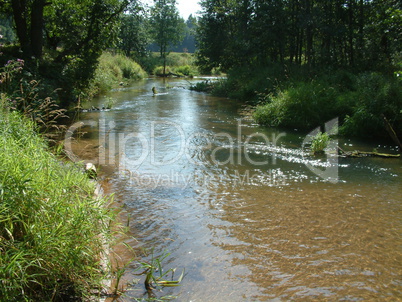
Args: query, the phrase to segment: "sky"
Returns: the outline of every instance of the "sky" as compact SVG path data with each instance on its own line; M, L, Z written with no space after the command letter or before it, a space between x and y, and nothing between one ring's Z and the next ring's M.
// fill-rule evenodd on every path
M193 14L193 16L201 9L200 5L197 3L201 0L176 0L177 6L178 9L181 17L185 20L187 20L190 14ZM145 0L144 2L148 4L149 5L153 5L153 1L151 0Z
M186 21L190 14L193 14L193 17L197 12L198 11L202 9L198 3L201 0L176 0L177 2L177 7L182 18L184 18Z

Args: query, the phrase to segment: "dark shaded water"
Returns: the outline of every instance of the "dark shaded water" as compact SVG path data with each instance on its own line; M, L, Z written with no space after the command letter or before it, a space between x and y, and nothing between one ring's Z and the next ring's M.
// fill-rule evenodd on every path
M186 275L180 287L163 290L158 296L171 294L177 296L176 301L382 301L394 301L402 299L401 214L401 186L402 161L398 159L365 158L359 159L336 158L330 154L321 158L312 158L300 148L307 133L259 127L242 114L243 107L237 102L187 90L188 82L183 80L161 80L149 79L132 87L113 92L109 95L117 100L113 110L84 113L83 119L96 122L75 152L82 158L98 156L108 190L115 192L115 199L123 208L122 217L130 220L129 238L125 241L136 248L153 248L156 255L168 251L172 254L166 259L165 268L186 269ZM380 151L395 152L399 150L388 146L373 146L351 141L338 141L339 146L347 150L357 149L370 151L375 147ZM143 297L143 285L129 285L124 302ZM128 281L139 278L130 266L125 277ZM153 96L151 90L154 85L161 94Z

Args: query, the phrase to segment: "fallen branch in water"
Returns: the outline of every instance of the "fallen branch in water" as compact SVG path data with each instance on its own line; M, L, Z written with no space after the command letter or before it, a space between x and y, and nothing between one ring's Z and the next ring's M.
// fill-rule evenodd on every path
M400 156L400 154L391 154L375 152L365 152L354 150L356 151L345 151L339 147L338 148L340 151L340 156L345 157L361 158L362 157L373 157L392 158L399 158Z
M381 113L382 118L383 118L386 129L390 136L397 145L402 149L402 144L397 135L395 131L388 120L383 113L382 115Z

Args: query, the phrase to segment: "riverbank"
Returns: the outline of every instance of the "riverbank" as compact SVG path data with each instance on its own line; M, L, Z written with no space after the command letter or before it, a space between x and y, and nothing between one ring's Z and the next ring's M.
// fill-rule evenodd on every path
M304 130L311 130L336 117L339 119L339 134L348 138L353 137L378 140L387 137L391 140L388 129L388 123L398 135L402 135L402 115L400 111L402 107L402 82L400 78L400 73L370 72L353 72L345 70L309 70L300 66L282 66L278 64L266 67L248 68L239 68L229 72L227 80L198 84L198 90L207 90L218 96L223 96L240 100L253 105L256 109L253 116L256 122L264 126Z
M1 228L0 247L0 295L4 301L30 301L71 300L84 299L94 295L94 290L99 289L99 294L106 272L102 270L101 263L104 250L104 238L109 236L109 224L112 219L111 211L106 208L107 199L94 197L95 185L77 165L69 162L61 162L50 150L43 138L36 133L36 125L16 112L9 112L2 108L0 123L0 156L1 160L0 165L1 176L0 183L0 224Z

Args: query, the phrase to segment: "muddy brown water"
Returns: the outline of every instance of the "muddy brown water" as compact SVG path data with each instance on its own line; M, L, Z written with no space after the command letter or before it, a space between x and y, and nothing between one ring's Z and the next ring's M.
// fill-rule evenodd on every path
M236 101L214 97L188 90L189 81L170 79L148 79L140 83L111 92L108 96L116 100L113 109L82 113L83 126L78 129L88 132L70 150L81 159L90 159L101 165L101 175L108 192L113 192L116 203L122 208L122 219L130 225L124 240L141 255L141 248L153 249L155 255L170 252L164 263L165 268L177 268L176 278L184 268L186 274L180 286L154 292L158 298L167 295L177 296L174 301L394 301L402 300L401 212L402 206L401 159L360 158L336 158L331 152L319 158L312 157L301 148L307 134L297 130L270 129L258 126L244 114L244 107ZM124 279L128 283L125 295L119 301L132 301L146 296L142 277L136 275L135 264L128 266ZM348 140L340 140L335 143L347 150L359 149L369 151L376 147L381 152L398 153L398 149L392 146L374 145ZM101 98L92 105L100 107L107 101ZM127 261L131 255L121 252L122 262ZM151 88L155 86L160 94L153 96Z

